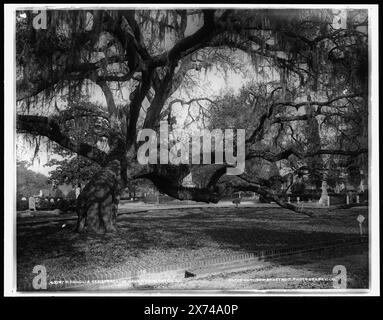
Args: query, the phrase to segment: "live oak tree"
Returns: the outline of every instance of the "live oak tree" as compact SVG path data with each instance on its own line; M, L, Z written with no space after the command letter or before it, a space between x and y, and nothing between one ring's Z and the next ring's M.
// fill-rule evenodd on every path
M356 144L340 142L342 134L333 123L338 121L338 128L352 131L346 119L362 118L365 138L367 133L368 77L367 12L362 10L346 10L347 18L339 18L340 13L332 10L240 10L227 9L223 10L165 10L161 11L141 10L52 10L36 14L30 11L17 12L16 58L17 64L17 132L43 136L66 149L97 164L100 168L89 181L78 198L78 231L116 231L116 214L121 191L134 179L149 179L161 191L175 198L217 203L221 197L237 191L252 191L275 201L283 207L308 214L312 213L284 202L279 197L272 179L263 179L253 170L236 177L225 176L227 164L206 166L208 174L204 182L197 187L182 187L182 181L194 167L187 165L141 165L137 163L138 131L143 128L158 130L160 120L173 120L172 108L176 103L186 108L196 104L202 111L201 116L219 107L222 100L211 97L184 99L186 95L179 92L191 92L199 84L195 73L217 69L241 71L243 64L250 64L261 85L253 92L234 99L245 112L240 114L233 108L228 114L235 124L241 123L246 130L246 162L261 160L273 164L282 162L298 164L298 172L308 158L331 156L356 157L367 152L366 139ZM316 120L328 126L316 147L300 148L297 136L311 136L301 132L301 122L312 123ZM95 106L81 98L85 91L90 97L101 91L105 104ZM246 63L238 59L238 52L243 52L248 59Z

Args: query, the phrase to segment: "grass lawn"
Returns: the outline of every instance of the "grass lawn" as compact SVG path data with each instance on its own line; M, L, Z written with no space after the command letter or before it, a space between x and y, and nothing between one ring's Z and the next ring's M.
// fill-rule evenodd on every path
M94 273L100 271L115 271L125 269L133 270L139 267L150 267L154 265L171 264L233 253L243 253L266 249L287 247L351 237L355 237L358 232L356 217L361 213L367 218L368 212L364 208L343 210L316 218L311 218L280 208L189 208L170 210L160 210L120 215L118 219L119 231L117 235L106 235L102 236L78 234L71 231L74 227L74 220L63 226L63 221L52 223L48 225L19 225L17 231L17 266L18 286L24 282L31 283L33 276L32 270L35 265L44 265L47 270L48 278L64 277L71 278L77 275ZM251 284L254 277L274 277L278 276L331 274L332 267L337 264L346 265L351 282L351 287L362 288L368 287L368 252L341 250L340 252L314 253L286 258L276 258L271 260L264 270L254 270L240 275L248 280L227 282L226 288L263 288L261 284ZM222 288L222 279L232 278L236 275L224 275L202 280L211 284L208 288ZM189 282L189 287L203 288L205 283L191 280L179 286L183 289ZM284 284L285 287L309 287L313 284ZM364 226L369 225L366 219Z

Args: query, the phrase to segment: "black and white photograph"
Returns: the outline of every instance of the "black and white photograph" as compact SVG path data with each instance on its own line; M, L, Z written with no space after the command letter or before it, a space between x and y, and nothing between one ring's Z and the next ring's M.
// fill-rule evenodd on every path
M5 187L4 224L5 294L13 296L108 295L273 295L379 295L379 242L378 5L204 5L200 4L72 5L15 4L5 6L4 50L5 54ZM219 305L204 311L213 314L236 314L236 305ZM162 310L152 305L144 314L161 314ZM202 310L179 310L173 308L168 315Z

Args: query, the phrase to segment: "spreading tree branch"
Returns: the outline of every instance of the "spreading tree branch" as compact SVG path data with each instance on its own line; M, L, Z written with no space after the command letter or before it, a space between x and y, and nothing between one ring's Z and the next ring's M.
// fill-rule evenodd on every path
M357 156L364 153L368 153L368 148L363 148L356 150L324 149L317 150L310 152L303 153L292 146L291 148L282 151L278 153L273 153L269 151L249 151L246 155L246 159L259 158L265 159L270 162L276 162L281 160L286 159L293 155L301 159L312 157L319 155L330 155L353 156Z
M37 135L44 136L57 143L61 146L69 150L87 158L101 165L105 163L107 156L104 152L95 147L88 144L84 143L75 144L68 136L62 133L60 126L56 121L47 117L30 115L17 115L17 131L21 133L27 133Z

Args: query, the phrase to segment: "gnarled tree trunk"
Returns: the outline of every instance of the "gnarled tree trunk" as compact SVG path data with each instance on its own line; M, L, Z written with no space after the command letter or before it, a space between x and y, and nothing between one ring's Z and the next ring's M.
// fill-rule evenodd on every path
M77 210L78 218L76 231L81 232L85 231L98 233L115 232L117 229L116 223L117 211L120 193L123 188L124 181L121 176L121 160L113 160L96 173L81 192L77 200Z

